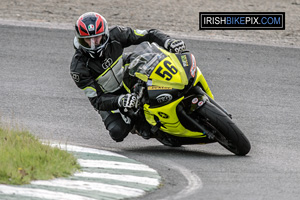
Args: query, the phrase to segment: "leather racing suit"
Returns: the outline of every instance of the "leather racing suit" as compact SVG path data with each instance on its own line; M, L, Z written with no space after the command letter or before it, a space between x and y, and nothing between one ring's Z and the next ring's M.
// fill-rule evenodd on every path
M125 68L124 69L123 52L124 48L141 43L145 41L154 42L161 46L165 46L165 41L171 37L155 29L147 30L134 30L127 27L116 26L109 29L109 40L101 57L97 58L92 58L85 53L74 40L75 53L71 61L70 70L71 76L78 87L83 90L93 106L100 114L104 123L112 138L113 139L118 142L123 140L128 134L134 125L125 121L120 113L116 113L111 110L118 110L118 96L127 92L125 88L127 87L123 85L123 79Z

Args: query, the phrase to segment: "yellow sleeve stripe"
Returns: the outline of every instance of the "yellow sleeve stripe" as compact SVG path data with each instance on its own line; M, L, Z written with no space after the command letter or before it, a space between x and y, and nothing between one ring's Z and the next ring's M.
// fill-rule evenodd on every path
M82 90L92 89L90 90L96 91L96 89L90 86L86 87Z
M87 87L83 89L83 90L86 96L90 98L96 97L97 95L96 89L90 86Z
M126 86L124 82L122 82L125 89L128 93L131 93L130 89Z
M134 30L135 35L143 37L144 35L143 33L142 35L143 31L140 31Z

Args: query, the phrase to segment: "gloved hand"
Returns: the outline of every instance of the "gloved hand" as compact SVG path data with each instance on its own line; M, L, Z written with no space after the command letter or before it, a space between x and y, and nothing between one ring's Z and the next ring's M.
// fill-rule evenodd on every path
M136 107L137 101L137 95L133 93L131 94L120 95L118 99L118 104L120 108L131 108Z
M167 39L164 45L164 46L169 52L174 53L179 53L185 50L186 48L184 41L180 40L171 39Z

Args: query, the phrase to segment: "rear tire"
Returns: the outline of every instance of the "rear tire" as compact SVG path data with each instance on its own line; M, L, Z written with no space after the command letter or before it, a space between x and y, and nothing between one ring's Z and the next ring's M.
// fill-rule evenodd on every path
M211 102L207 101L202 107L198 109L198 114L201 114L200 121L201 125L204 123L209 130L214 133L216 140L224 147L233 153L237 155L244 156L250 151L251 147L250 143L243 133L235 124L226 114L211 103Z

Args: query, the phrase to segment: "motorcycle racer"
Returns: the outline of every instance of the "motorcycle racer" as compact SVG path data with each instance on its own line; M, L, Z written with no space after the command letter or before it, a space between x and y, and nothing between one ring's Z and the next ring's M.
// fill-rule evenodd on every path
M109 27L104 17L95 12L88 12L79 17L75 24L75 35L74 42L75 52L70 65L70 73L75 83L85 94L95 109L99 113L106 128L109 132L111 138L117 142L121 142L128 134L132 129L134 124L121 113L125 110L134 107L136 103L136 96L132 93L128 93L129 90L122 80L124 75L125 68L123 60L123 54L124 48L141 43L145 41L154 42L163 47L167 50L174 53L179 52L185 49L185 43L180 40L173 39L169 36L156 29L144 30L133 29L128 27L119 26ZM137 130L143 132L144 138L149 138L149 131ZM141 129L142 123L139 123Z

